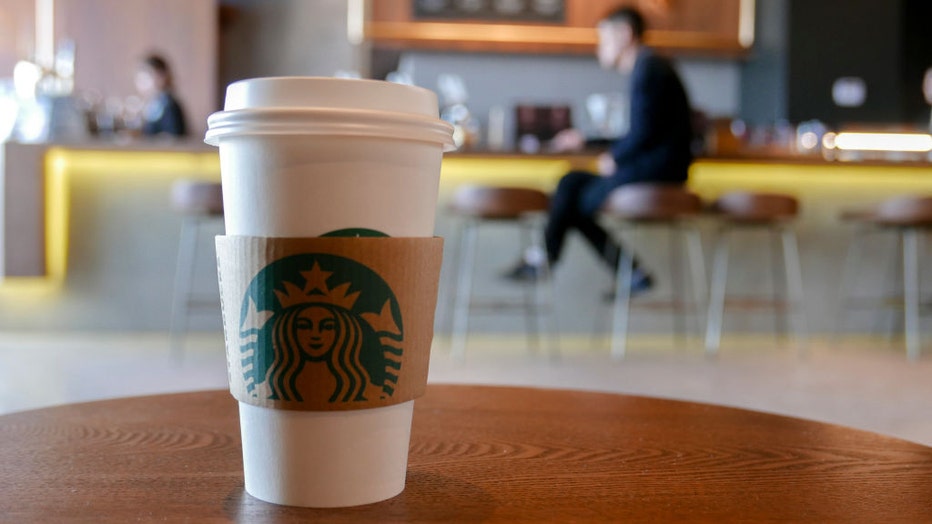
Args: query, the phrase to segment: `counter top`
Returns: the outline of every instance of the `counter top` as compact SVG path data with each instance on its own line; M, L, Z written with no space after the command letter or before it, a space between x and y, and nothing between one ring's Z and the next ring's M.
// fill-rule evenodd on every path
M932 167L932 158L921 159L915 156L898 160L875 158L867 158L846 160L838 159L826 159L820 154L802 154L775 148L748 148L717 154L704 154L695 158L697 163L707 162L781 164L802 165L842 165ZM56 147L72 150L107 151L155 151L204 153L217 152L216 148L208 145L198 138L191 138L183 140L97 140L78 142L39 144L47 148ZM512 160L518 159L531 160L566 161L575 167L587 164L605 150L592 148L574 152L552 152L526 153L516 150L465 149L446 153L445 158L455 159Z
M932 159L927 158L923 160L913 159L893 160L870 158L854 160L826 159L820 154L799 154L781 150L755 149L747 149L742 151L730 152L726 154L701 155L696 158L695 162L727 162L806 165L855 165L932 167ZM515 159L533 159L570 161L575 163L593 161L603 150L589 149L577 152L569 152L555 153L545 152L530 154L514 150L504 150L498 151L474 149L446 153L444 158Z
M157 138L145 140L137 139L91 140L68 142L56 142L32 144L19 144L15 142L6 142L11 145L28 145L42 147L46 149L55 148L62 148L72 150L107 151L159 151L182 152L203 152L218 151L215 147L207 145L199 138L191 137L185 139L163 138Z

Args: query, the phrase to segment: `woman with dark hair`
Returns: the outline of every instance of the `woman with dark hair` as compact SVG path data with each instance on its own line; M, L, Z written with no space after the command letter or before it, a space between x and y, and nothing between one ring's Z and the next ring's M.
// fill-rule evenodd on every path
M174 85L172 71L166 59L158 54L150 54L142 60L136 73L135 80L136 88L146 101L143 115L142 134L148 136L164 135L183 136L187 135L187 127L184 112L180 103L173 93Z

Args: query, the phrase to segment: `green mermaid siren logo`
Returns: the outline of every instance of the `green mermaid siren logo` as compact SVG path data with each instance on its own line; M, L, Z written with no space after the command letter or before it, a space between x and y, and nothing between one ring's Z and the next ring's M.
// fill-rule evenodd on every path
M350 403L390 398L397 384L403 350L403 326L398 302L390 287L377 273L352 259L328 254L301 254L283 258L268 265L259 272L247 288L240 317L241 355L247 393L254 398L297 402L326 399L329 403Z

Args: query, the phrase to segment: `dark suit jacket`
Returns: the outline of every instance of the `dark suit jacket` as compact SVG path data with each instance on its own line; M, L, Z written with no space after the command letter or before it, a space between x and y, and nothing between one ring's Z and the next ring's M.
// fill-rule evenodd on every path
M629 132L611 145L611 151L617 166L616 171L612 178L615 186L628 183L641 182L680 183L686 182L688 169L692 159L691 144L693 136L690 108L687 95L679 77L668 61L656 55L646 47L639 52L631 77Z

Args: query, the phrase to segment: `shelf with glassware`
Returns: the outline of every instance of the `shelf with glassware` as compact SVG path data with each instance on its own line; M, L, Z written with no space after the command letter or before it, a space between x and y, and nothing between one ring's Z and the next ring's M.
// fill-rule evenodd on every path
M364 14L363 36L377 46L457 51L540 53L591 53L596 43L595 26L599 19L618 5L618 1L606 0L587 1L579 0L520 2L497 0L489 3L466 0L380 0L369 5L369 11ZM700 54L722 56L743 56L754 41L754 0L639 0L633 2L647 17L650 28L646 36L648 43L656 48L680 54Z

